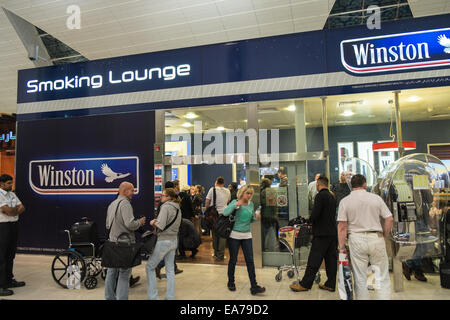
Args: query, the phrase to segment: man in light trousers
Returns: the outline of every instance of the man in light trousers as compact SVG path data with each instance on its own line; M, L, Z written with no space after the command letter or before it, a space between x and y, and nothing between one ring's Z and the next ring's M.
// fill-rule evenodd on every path
M354 286L355 296L357 300L369 300L369 295L367 285L367 271L369 262L379 274L379 286L376 291L376 300L389 300L391 295L388 258L386 250L385 238L389 237L393 223L393 218L391 213L381 197L366 191L367 185L365 177L359 174L355 174L351 180L352 190L351 194L341 200L338 212L338 229L339 253L346 252L345 247L345 243L348 233L348 242L350 253L350 257L354 279ZM382 227L380 218L384 218L384 226Z

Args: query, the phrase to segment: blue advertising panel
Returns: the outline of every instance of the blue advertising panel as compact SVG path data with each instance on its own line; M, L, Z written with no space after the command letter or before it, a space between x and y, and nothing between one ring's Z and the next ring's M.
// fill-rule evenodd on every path
M16 174L15 178L16 192L26 209L19 219L20 229L18 248L19 252L49 253L68 247L68 237L62 230L69 229L72 224L86 217L96 222L100 239L105 237L106 208L116 197L120 183L124 181L131 182L136 189L131 202L136 217L143 215L149 219L153 217L154 195L153 162L153 150L147 146L154 146L154 112L148 112L48 120L18 122L17 130Z

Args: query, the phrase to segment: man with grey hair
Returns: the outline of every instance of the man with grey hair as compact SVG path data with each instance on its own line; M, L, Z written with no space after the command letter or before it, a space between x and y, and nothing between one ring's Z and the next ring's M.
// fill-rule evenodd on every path
M134 192L134 185L128 182L122 182L119 187L119 195L109 206L107 212L106 225L106 229L109 230L109 240L114 242L119 241L136 243L134 232L135 231L145 224L145 217L136 220L133 213L133 209L130 202ZM129 281L131 272L131 268L108 268L105 283L105 300L128 300L129 286Z

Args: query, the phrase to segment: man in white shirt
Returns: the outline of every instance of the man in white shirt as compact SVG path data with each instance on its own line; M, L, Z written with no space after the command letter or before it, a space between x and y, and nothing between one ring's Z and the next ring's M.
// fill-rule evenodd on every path
M207 208L214 204L213 196L214 192L214 188L216 191L216 209L221 216L231 199L231 195L229 189L224 187L225 181L223 177L218 177L215 183L215 187L210 188L205 201L205 207ZM223 261L225 258L224 254L226 245L226 239L217 236L213 230L212 232L214 253L213 256L217 261Z
M355 284L354 285L356 300L369 300L369 295L367 285L367 276L368 262L379 274L379 282L380 286L376 291L376 298L380 300L389 300L391 295L388 258L386 250L385 238L389 237L393 223L393 218L391 213L381 197L372 193L366 192L367 186L365 177L360 174L355 174L351 180L352 192L340 201L338 213L338 230L339 252L345 253L345 242L348 233L348 241L350 253L350 257ZM384 218L384 228L381 224L380 218Z
M12 190L13 182L13 178L6 174L0 175L0 296L8 296L14 294L14 292L8 288L20 287L24 286L25 282L15 280L13 274L13 262L15 257L18 237L18 222L19 216L25 209L21 202Z

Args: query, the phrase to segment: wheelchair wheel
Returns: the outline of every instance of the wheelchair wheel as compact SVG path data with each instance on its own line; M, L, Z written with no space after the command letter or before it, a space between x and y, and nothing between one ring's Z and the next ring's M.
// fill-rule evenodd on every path
M289 278L293 278L295 275L294 270L289 270L287 273L287 274Z
M84 282L84 286L89 290L96 288L98 282L96 278L92 276L88 276L85 280Z
M318 284L319 284L321 280L321 275L319 271L316 275L315 279L315 283Z
M280 282L282 279L282 272L281 271L275 276L275 280L278 282Z
M51 268L52 275L54 280L63 288L67 288L67 284L66 282L69 276L68 271L69 267L78 267L80 274L80 283L84 280L86 273L86 266L85 262L81 256L75 251L69 250L65 250L57 254L53 260Z

